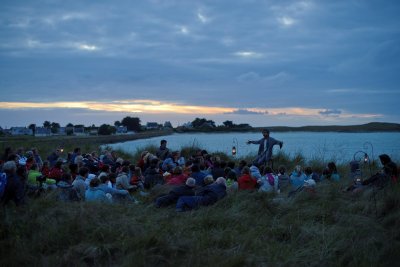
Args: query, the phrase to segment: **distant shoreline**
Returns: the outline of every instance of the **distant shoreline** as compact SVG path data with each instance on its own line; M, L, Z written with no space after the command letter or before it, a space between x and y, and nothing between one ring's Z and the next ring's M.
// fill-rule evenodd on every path
M338 125L316 126L301 126L297 127L285 126L267 126L263 127L241 128L229 128L221 127L201 129L184 129L176 130L173 132L180 133L190 133L203 132L207 133L230 132L258 132L267 127L271 132L347 132L351 133L374 132L400 132L400 124L394 123L388 123L372 122L366 124L358 125L354 125L342 126Z

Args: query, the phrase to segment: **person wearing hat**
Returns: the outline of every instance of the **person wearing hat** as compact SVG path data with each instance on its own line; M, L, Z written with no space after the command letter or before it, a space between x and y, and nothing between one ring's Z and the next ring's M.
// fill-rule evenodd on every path
M262 130L263 137L262 139L254 141L249 140L248 139L247 144L259 144L258 154L257 158L253 161L253 165L260 166L267 163L270 163L272 158L273 147L278 144L281 149L283 145L283 142L270 137L270 132L267 128Z
M168 206L173 204L177 202L178 199L182 196L194 196L194 189L196 185L196 181L193 177L189 177L186 181L184 185L174 187L167 195L163 195L158 197L155 201L155 204L157 208Z

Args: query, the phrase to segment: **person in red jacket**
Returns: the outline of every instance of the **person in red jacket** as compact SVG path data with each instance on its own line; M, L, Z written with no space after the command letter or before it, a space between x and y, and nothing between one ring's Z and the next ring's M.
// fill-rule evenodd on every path
M59 182L61 179L64 172L63 171L62 166L63 162L61 161L57 161L55 165L50 171L48 178L50 178L56 180L56 182Z
M182 169L180 166L176 166L178 167L175 167L173 173L171 177L167 183L167 184L172 185L183 185L186 181L188 177L184 174Z
M241 190L252 190L256 189L257 182L256 179L252 178L250 174L250 170L247 166L242 169L242 175L239 177L238 182L238 189Z

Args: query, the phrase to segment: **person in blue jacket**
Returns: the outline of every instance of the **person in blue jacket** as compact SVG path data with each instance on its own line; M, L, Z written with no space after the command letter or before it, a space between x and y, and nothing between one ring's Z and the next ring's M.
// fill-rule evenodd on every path
M85 195L85 200L91 202L97 202L95 201L102 202L111 202L111 198L107 197L105 192L99 188L100 183L100 179L99 179L96 177L90 181L90 187L86 190Z
M215 203L219 200L226 196L226 181L224 177L220 177L212 184L208 185L204 187L200 191L196 192L196 196L183 196L179 198L176 207L176 211L181 212L191 210L199 207L200 205L205 206L211 205Z

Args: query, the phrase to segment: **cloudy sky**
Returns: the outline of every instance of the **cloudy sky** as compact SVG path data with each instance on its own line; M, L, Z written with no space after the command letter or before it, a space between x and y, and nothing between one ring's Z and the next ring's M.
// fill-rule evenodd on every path
M116 1L2 0L0 4L0 127L24 126L34 123L40 125L46 120L58 122L62 125L69 123L86 125L108 123L112 124L126 116L140 117L142 123L171 121L174 127L202 116L220 123L228 119L236 123L248 123L252 126L358 124L375 121L400 123L400 1L348 0L338 1L242 0L198 1L180 0Z

